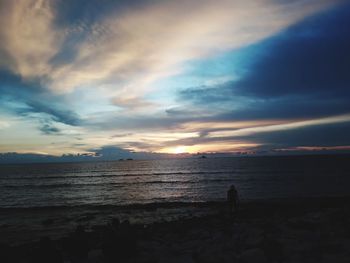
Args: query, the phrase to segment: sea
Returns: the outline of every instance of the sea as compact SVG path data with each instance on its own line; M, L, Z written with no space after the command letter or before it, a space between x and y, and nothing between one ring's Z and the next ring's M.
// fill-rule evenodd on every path
M114 205L125 206L135 204L220 201L225 200L227 190L233 183L238 190L241 199L260 199L313 196L336 195L349 193L350 179L350 156L344 155L329 155L327 156L292 156L270 157L212 158L152 160L132 160L86 163L13 164L0 166L0 208L71 206L90 205Z
M349 194L350 184L350 155L315 155L313 156L277 156L255 157L199 158L151 160L133 160L81 163L6 164L0 166L0 231L8 233L19 229L24 230L35 226L36 232L45 220L49 219L61 225L64 219L73 222L83 222L89 218L99 220L109 218L109 216L118 216L136 222L142 222L175 218L194 213L193 209L189 211L188 204L199 204L225 201L229 186L235 185L242 201L291 198L345 195Z

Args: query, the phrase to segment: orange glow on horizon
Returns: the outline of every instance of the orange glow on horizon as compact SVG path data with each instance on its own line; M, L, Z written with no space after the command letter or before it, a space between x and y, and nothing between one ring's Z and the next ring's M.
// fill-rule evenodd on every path
M186 153L187 151L187 147L185 146L178 146L174 148L171 148L169 152L169 153L178 154Z
M188 146L181 146L167 147L160 150L159 153L178 154L188 154L203 153L207 153L212 152L210 153L219 152L235 152L246 151L249 149L251 149L259 146L259 144L245 143L234 143L230 142L232 143L222 143L204 144Z

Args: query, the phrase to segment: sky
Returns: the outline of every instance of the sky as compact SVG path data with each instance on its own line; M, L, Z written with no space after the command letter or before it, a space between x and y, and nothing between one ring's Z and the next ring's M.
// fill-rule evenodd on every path
M319 151L341 152L350 150L350 1L332 0L298 0L294 1L276 0L150 0L128 1L96 0L0 0L0 135L0 159L9 156L30 156L34 159L44 156L64 156L67 161L73 156L106 157L110 158L135 156L140 158L157 157L188 153L231 153L235 154L312 152Z

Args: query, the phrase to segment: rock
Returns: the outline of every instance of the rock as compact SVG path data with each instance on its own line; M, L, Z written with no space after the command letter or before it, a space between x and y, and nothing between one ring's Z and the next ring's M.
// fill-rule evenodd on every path
M192 258L190 254L177 254L173 255L166 255L158 261L160 263L193 263L193 262ZM153 261L148 261L151 262Z
M102 250L98 249L93 250L89 251L88 256L87 263L95 263L102 262L103 260L103 255Z
M259 248L253 248L255 249L250 249L243 251L239 258L241 263L264 263L266 262L266 258L263 250Z
M29 262L32 263L44 263L48 262L57 263L62 263L63 261L62 255L60 251L56 248L54 242L48 237L42 237L39 242L33 249L30 253L29 256Z
M263 237L261 236L259 237L249 237L245 240L245 244L246 248L254 248L259 246L263 241Z
M88 254L89 250L88 237L84 227L79 225L76 229L75 232L70 235L70 236L66 241L64 245L71 261L75 262L76 261L86 261Z
M322 262L333 262L342 263L346 263L350 262L350 256L345 254L340 254L336 255L323 255L322 260Z
M284 254L284 249L283 245L276 237L270 236L266 236L261 244L262 247L261 247L263 251L266 258L270 261L276 261L278 262L282 261Z
M0 258L1 262L6 263L16 262L16 258L17 254L12 251L14 249L7 244L0 243Z
M95 218L95 216L93 215L85 215L80 217L75 221L78 222L84 222L89 221Z
M245 249L258 247L261 242L262 244L263 238L263 231L260 229L251 229L246 232L243 238L244 239Z
M211 263L222 262L220 263L232 262L233 256L233 254L225 253L223 253L223 251L217 247L206 247L196 251L192 254L192 258L193 262L198 263Z
M42 225L45 226L49 226L53 224L54 222L54 220L50 218L48 219L46 219L42 221Z

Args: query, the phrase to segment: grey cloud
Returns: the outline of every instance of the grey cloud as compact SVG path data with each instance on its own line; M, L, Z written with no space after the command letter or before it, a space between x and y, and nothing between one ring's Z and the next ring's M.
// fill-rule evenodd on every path
M350 43L350 30L347 26L350 22L350 4L344 4L337 8L305 20L296 25L292 26L280 34L258 44L256 48L262 47L265 51L258 56L255 63L250 68L239 80L227 82L214 87L208 86L195 87L183 90L179 94L179 100L191 101L194 107L209 105L214 108L223 105L227 108L227 113L217 118L238 119L294 118L308 118L347 113L350 109L350 76L349 72L350 64L350 53L348 47Z
M8 111L23 116L33 116L33 114L43 114L47 115L39 118L39 122L42 119L48 119L53 122L57 122L73 126L77 126L81 124L81 119L76 113L67 108L64 96L55 95L43 89L40 82L33 80L29 82L24 81L22 78L7 71L0 71L0 77L1 81L0 86L0 105Z
M118 134L115 134L110 137L112 138L121 138L131 136L134 134L132 133L122 133Z
M50 123L46 123L44 124L39 128L44 134L49 135L59 135L61 134L61 130L55 127L51 124Z
M52 120L73 126L78 126L80 123L80 119L77 114L69 110L57 108L60 107L65 107L62 105L56 106L50 105L46 105L40 102L36 101L31 101L26 103L29 107L28 109L23 110L21 111L26 111L22 113L43 113L47 114L51 116Z

